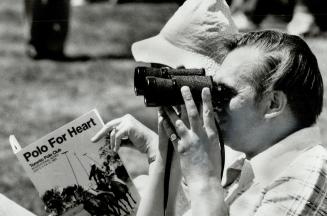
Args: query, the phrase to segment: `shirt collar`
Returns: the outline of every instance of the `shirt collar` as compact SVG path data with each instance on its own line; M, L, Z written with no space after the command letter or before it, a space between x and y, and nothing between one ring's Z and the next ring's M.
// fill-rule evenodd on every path
M306 149L321 144L321 139L319 129L317 126L313 126L306 128L302 129L290 135L269 148L261 153L252 158L250 161L255 178L255 181L260 183L263 185L267 185L275 178L298 156Z

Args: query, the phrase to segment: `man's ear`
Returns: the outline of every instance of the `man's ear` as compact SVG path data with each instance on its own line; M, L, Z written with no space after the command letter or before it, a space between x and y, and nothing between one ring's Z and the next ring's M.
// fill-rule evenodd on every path
M268 119L274 118L282 114L282 113L285 109L287 104L287 97L285 93L281 91L272 91L268 97L267 105L265 114L265 118Z

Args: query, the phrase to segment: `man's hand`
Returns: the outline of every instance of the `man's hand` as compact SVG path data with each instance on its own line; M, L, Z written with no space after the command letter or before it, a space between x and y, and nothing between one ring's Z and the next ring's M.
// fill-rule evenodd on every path
M189 88L183 86L181 90L185 105L190 126L188 128L185 123L181 120L172 108L164 108L163 119L169 118L170 124L164 124L167 135L173 143L176 151L178 151L182 173L189 187L191 203L191 209L192 215L228 215L228 209L224 202L223 190L220 182L221 164L221 159L219 143L218 131L216 127L210 92L208 88L204 88L202 92L203 110L203 114L201 118Z
M221 163L219 142L218 133L215 123L213 110L209 88L204 88L202 92L203 106L203 114L202 119L194 102L190 91L188 87L182 87L181 91L184 99L185 105L190 126L189 129L185 124L176 114L172 108L165 107L164 110L174 128L170 128L169 125L164 125L166 131L176 131L176 136L172 133L168 134L172 140L176 151L179 152L182 171L184 176L188 182L194 180L198 180L203 177L212 177L214 176L220 179Z
M105 136L110 132L110 148L117 152L122 142L122 139L127 138L131 141L135 148L139 150L140 152L149 154L148 156L152 155L156 152L158 143L158 138L157 134L148 128L129 114L127 114L122 117L112 120L105 124L105 126L92 138L92 142L96 142Z
M167 155L168 147L168 138L164 130L164 125L169 124L168 119L164 119L160 114L159 116L158 121L159 147L157 148L156 157L155 161L150 165L149 172L149 180L143 196L138 209L137 216L164 216L164 187L165 171ZM158 111L161 113L163 111Z

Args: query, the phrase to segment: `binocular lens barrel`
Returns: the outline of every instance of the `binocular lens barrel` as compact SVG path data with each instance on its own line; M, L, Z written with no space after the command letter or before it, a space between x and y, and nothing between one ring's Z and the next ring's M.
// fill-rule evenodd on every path
M179 105L184 104L184 101L180 91L182 86L188 86L196 103L202 103L202 98L201 96L203 88L207 87L209 88L213 99L212 102L213 106L217 108L222 108L227 104L236 93L231 89L223 85L214 83L212 76L205 76L205 69L173 69L166 67L162 68L140 67L136 67L134 75L134 88L136 95L143 95L144 99L145 105L149 107L166 106Z
M162 68L142 67L137 67L135 68L134 79L134 90L136 95L144 95L144 91L146 83L146 77L151 77L168 78L166 79L171 78L175 76L205 76L205 70L203 69L182 69Z
M203 88L208 87L213 93L213 81L211 76L176 76L171 79L167 79L150 76L146 78L144 93L144 101L147 107L166 106L185 104L182 96L180 90L182 86L189 86L194 100L196 102L202 102L201 93Z

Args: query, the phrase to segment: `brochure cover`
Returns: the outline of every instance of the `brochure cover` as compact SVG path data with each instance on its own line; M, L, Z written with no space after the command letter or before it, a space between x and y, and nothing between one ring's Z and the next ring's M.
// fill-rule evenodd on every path
M32 181L45 205L46 211L54 216L60 215L67 216L116 216L135 215L140 197L127 172L118 154L109 149L109 136L97 143L93 143L89 140L105 125L97 111L93 110L58 129L50 133L37 141L22 149L13 134L9 139L14 152L23 167Z

